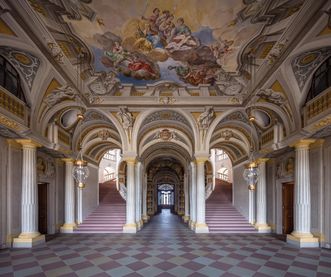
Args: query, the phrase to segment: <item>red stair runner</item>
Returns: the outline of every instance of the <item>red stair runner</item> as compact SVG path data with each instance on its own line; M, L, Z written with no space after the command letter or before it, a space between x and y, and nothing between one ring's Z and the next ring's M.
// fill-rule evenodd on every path
M122 233L123 229L126 219L126 204L120 195L116 188L115 181L108 181L99 185L99 206L79 225L75 231L75 233Z
M255 229L247 220L244 216L242 216L232 204L232 184L222 180L216 179L215 189L207 200L206 203L206 222L209 228L210 233L258 233Z

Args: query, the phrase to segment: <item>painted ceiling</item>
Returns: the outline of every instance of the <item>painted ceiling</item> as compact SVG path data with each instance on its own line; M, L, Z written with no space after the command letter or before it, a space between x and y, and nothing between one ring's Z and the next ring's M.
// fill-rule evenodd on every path
M54 15L59 16L63 24L67 25L73 36L78 38L89 50L91 56L90 63L94 73L103 76L103 82L109 85L120 84L131 84L136 86L151 84L157 84L162 81L172 82L182 86L214 85L229 75L249 79L247 75L248 70L245 64L248 54L253 53L261 59L265 58L280 36L284 28L272 34L264 34L266 26L275 24L295 14L300 8L303 1L299 0L285 1L251 0L152 0L137 0L133 1L125 0L67 0L63 1L41 0L29 0L31 5L48 20L48 27L52 24L49 18L55 19ZM68 29L62 28L67 33Z

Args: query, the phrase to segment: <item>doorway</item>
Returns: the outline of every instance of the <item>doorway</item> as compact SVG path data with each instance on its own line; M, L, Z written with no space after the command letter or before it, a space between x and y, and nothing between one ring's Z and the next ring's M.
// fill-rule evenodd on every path
M48 232L48 220L47 216L48 212L47 210L48 204L48 183L39 183L38 186L38 229L41 234L47 234Z
M295 183L292 182L288 183L283 183L282 186L282 233L285 234L290 234L293 230L293 221L294 221L293 217L294 211L293 207L294 197L294 184Z
M173 210L174 204L174 185L168 184L161 184L163 185L158 185L158 210L160 211L163 209L168 209Z

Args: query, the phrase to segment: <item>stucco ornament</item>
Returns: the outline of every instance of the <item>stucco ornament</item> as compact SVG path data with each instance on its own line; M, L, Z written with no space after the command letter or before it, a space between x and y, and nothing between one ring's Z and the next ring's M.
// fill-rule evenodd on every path
M71 100L78 100L79 98L77 91L75 89L68 85L64 85L60 87L55 89L48 95L46 97L44 100L46 104L50 107L51 107L58 103L68 99Z
M134 118L131 112L130 113L127 107L121 107L119 112L117 114L120 119L121 123L127 134L129 141L131 140L132 129L134 122Z

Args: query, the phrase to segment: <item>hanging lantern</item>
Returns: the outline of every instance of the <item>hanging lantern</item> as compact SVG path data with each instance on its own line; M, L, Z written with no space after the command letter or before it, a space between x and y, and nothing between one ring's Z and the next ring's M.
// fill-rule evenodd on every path
M79 158L75 160L73 169L72 173L73 177L77 183L78 184L78 188L82 189L85 188L85 182L89 175L89 170L87 166L87 162L82 159L83 158Z
M252 161L247 165L247 166L243 173L243 176L246 181L248 184L248 189L251 190L255 190L255 187L258 180L259 172L258 166L256 162Z

